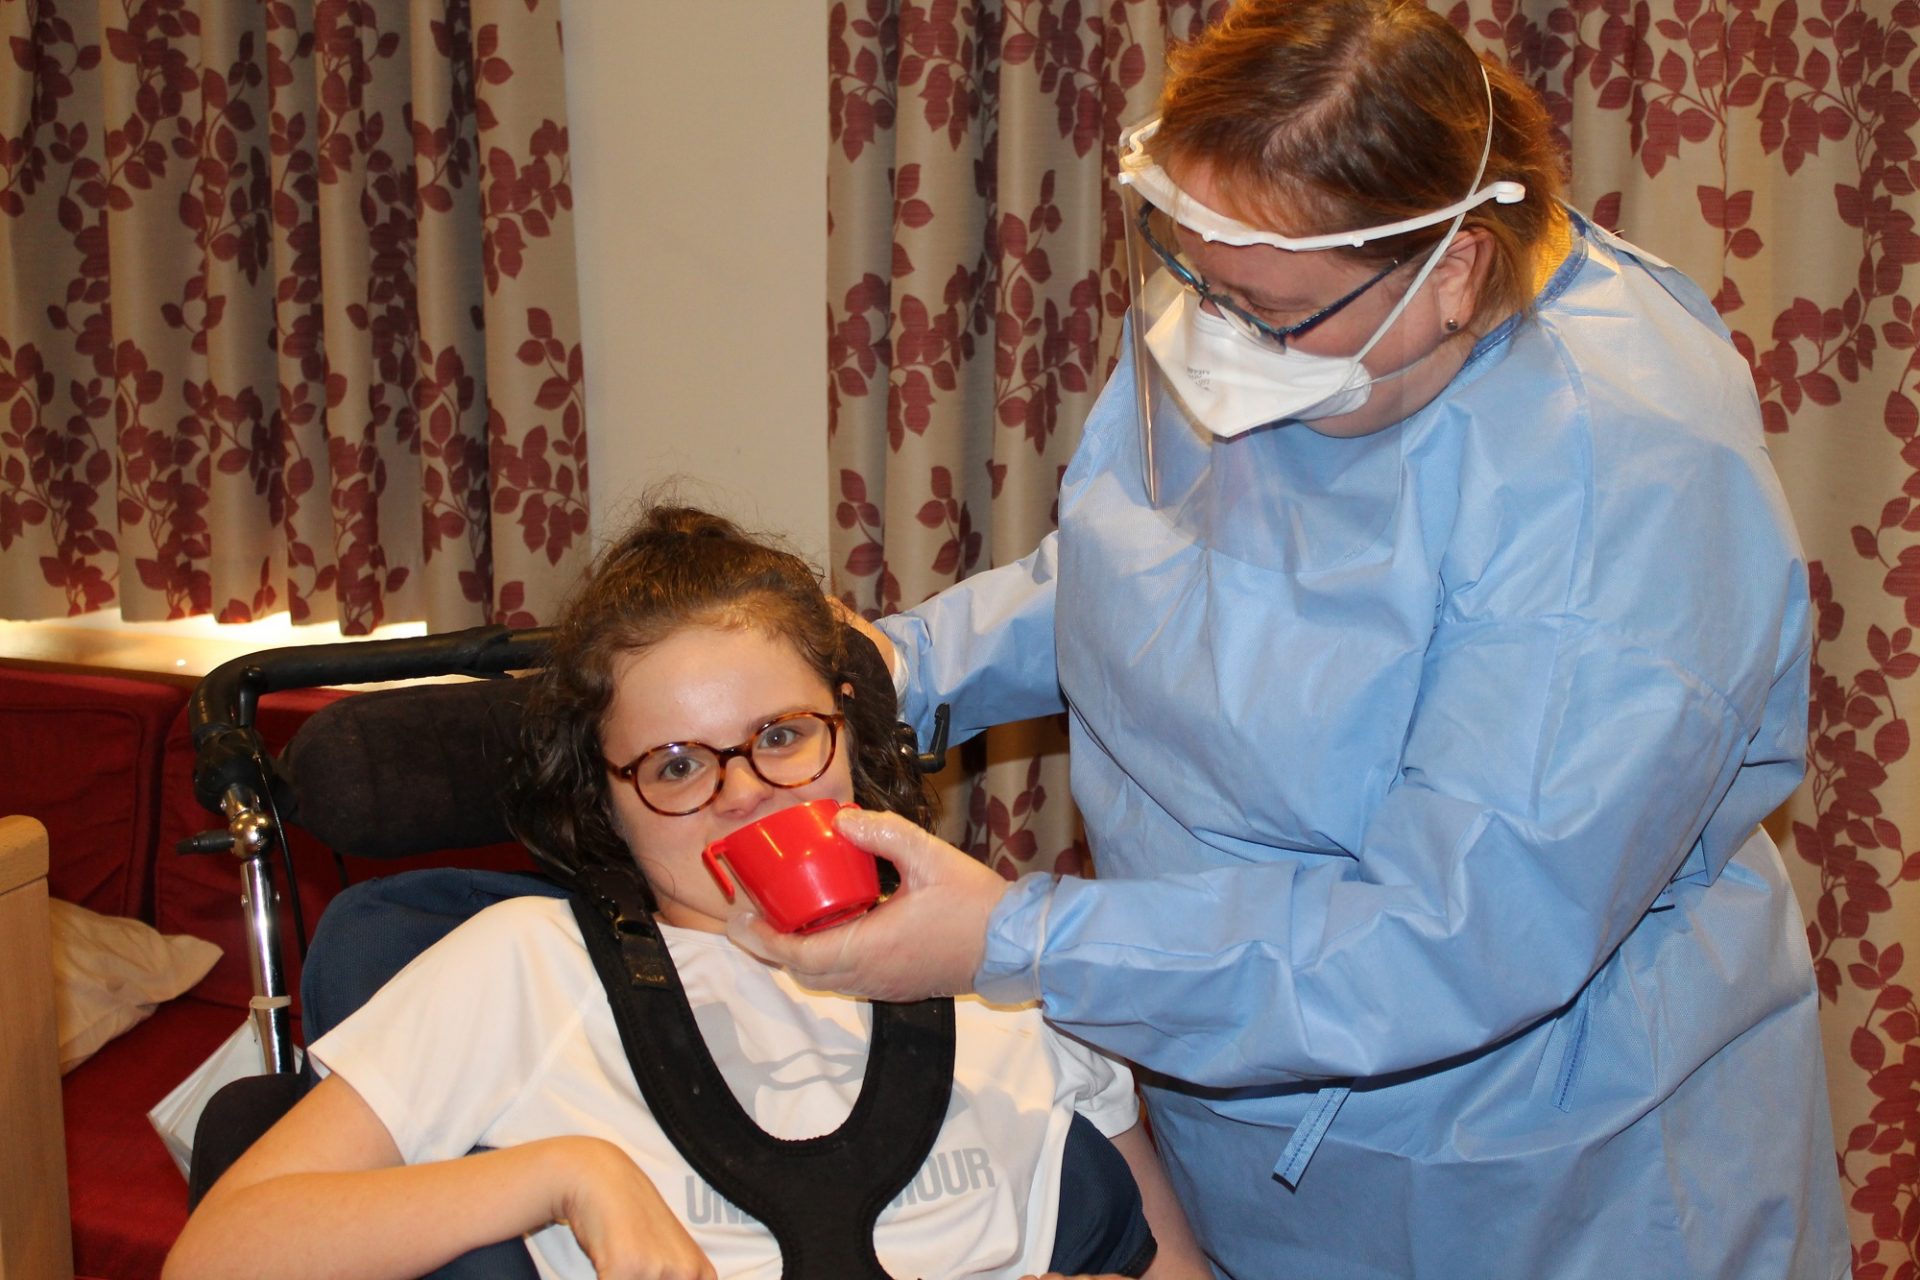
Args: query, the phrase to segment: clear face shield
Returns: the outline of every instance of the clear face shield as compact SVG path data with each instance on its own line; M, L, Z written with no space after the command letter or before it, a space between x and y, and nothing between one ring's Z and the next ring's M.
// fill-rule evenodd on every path
M1524 198L1525 187L1509 180L1481 186L1491 142L1491 127L1471 194L1453 205L1404 221L1323 235L1286 236L1242 223L1200 204L1177 186L1146 150L1159 122L1155 119L1122 134L1119 181L1126 224L1133 352L1144 483L1149 502L1194 537L1230 554L1265 564L1336 561L1355 540L1378 532L1374 500L1386 478L1398 475L1396 434L1340 440L1282 426L1354 412L1367 403L1374 383L1400 374L1370 374L1363 359L1398 320L1437 264L1469 211L1490 200L1511 204ZM1293 342L1378 286L1402 263L1394 261L1311 313L1282 327L1209 283L1181 247L1197 240L1234 246L1262 245L1301 253L1348 247L1451 221L1452 225L1368 339L1352 355L1330 356L1304 352Z

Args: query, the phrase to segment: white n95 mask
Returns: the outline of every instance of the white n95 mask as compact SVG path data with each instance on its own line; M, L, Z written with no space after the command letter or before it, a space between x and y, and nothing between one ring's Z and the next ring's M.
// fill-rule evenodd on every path
M1317 355L1293 349L1278 350L1251 339L1225 319L1207 312L1196 296L1183 290L1145 335L1145 344L1193 421L1218 437L1233 437L1255 427L1282 419L1309 421L1351 412L1366 404L1374 381L1357 356L1344 358Z
M1282 349L1253 336L1223 316L1212 313L1193 290L1183 286L1167 302L1164 313L1146 329L1146 347L1194 421L1218 437L1231 437L1266 423L1287 420L1310 422L1356 411L1368 402L1374 384L1401 376L1414 365L1376 376L1367 371L1363 359L1399 319L1452 243L1466 214L1458 213L1444 238L1435 245L1402 295L1359 350L1347 357L1324 356L1301 351L1291 344Z

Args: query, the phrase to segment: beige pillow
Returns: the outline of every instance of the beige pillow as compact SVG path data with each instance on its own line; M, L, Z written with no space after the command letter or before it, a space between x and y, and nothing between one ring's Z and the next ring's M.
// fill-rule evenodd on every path
M50 900L52 956L61 1073L77 1067L105 1044L151 1015L157 1005L185 992L205 977L223 952L215 944L186 935L164 935L138 919L105 916L59 899Z

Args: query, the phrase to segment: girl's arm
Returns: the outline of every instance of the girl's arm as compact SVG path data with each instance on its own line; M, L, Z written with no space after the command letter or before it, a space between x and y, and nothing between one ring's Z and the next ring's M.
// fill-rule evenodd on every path
M1110 1139L1130 1167L1142 1197L1144 1212L1159 1247L1154 1261L1146 1273L1145 1280L1211 1280L1213 1272L1197 1242L1144 1126L1138 1125Z
M565 1220L602 1276L642 1276L670 1280L717 1280L712 1266L626 1153L599 1138L560 1137L451 1160L408 1166L376 1114L345 1080L330 1075L245 1153L206 1194L167 1259L163 1280L256 1276L267 1270L284 1279L417 1277L470 1250Z
M1142 1197L1143 1210L1158 1247L1153 1263L1146 1272L1143 1280L1212 1280L1212 1271L1175 1196L1156 1151L1141 1124L1109 1138L1129 1166ZM1120 1275L1067 1276L1052 1271L1039 1277L1028 1276L1023 1280L1127 1280Z

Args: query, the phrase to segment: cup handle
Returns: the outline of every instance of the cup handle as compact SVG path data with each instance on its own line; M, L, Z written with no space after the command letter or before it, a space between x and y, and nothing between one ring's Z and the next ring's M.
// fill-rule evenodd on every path
M722 868L713 847L710 846L702 852L702 859L710 873L719 886L728 902L735 901L735 889Z

